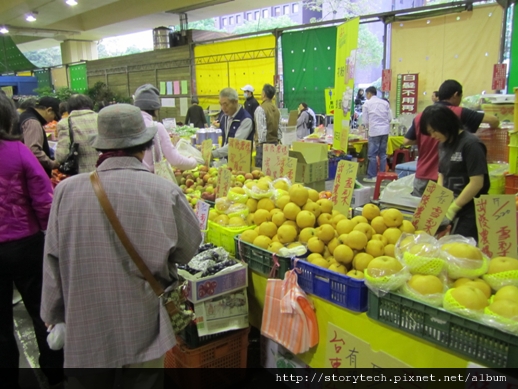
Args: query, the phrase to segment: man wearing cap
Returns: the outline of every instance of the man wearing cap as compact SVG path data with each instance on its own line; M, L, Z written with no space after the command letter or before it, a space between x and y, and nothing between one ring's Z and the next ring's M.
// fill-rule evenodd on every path
M237 91L231 88L225 88L220 91L219 98L220 103L223 113L220 123L220 128L222 131L222 147L217 149L212 152L212 156L215 158L224 158L228 156L228 138L234 138L248 140L252 141L254 136L253 125L253 121L251 116L238 102L238 96Z
M23 141L30 149L37 158L50 177L52 169L59 167L59 163L51 158L50 148L44 126L51 121L60 119L59 114L59 106L60 102L58 99L50 97L44 97L38 100L34 107L28 107L20 116L19 125L15 134L23 136Z
M188 125L192 123L194 127L201 128L208 128L206 117L203 108L198 105L199 101L197 97L192 97L191 101L192 105L188 110L185 119L185 125Z
M244 105L245 109L250 115L253 118L255 114L256 109L258 108L260 104L259 103L254 96L253 91L254 93L254 88L250 85L248 84L241 88L242 91L244 91L245 103Z
M163 305L130 257L109 222L92 187L89 172L69 178L56 187L45 241L41 317L48 324L66 323L65 352L65 368L77 369L67 371L69 388L113 388L116 375L120 372L123 388L163 388L163 373L164 354L177 344L169 316ZM149 172L142 163L145 150L151 147L157 130L155 126L146 127L140 109L127 104L117 104L105 108L98 114L98 134L92 138L92 146L101 152L96 171L103 187L127 236L155 278L166 288L178 280L176 266L190 261L195 254L201 241L201 234L196 217L180 188L175 184ZM155 367L155 369L115 369L122 367ZM75 368L103 368L97 371Z

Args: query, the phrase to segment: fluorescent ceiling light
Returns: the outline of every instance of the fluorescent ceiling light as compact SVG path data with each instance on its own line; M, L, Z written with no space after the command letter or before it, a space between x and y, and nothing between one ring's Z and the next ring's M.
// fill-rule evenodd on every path
M6 34L10 31L4 26L0 28L0 33L5 34Z
M66 0L66 4L68 4L70 6L74 6L78 4L76 0Z
M30 13L26 15L26 21L31 22L37 21L36 20L36 13Z

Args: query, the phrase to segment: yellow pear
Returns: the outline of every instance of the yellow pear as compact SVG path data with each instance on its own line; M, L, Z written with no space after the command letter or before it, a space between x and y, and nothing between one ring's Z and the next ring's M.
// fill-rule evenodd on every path
M274 242L272 241L268 247L267 250L274 253L278 253L280 249L284 247L284 246L282 243L278 242Z
M362 211L362 216L366 218L369 221L373 220L376 217L380 216L380 211L379 207L374 204L369 203L369 204L364 205Z
M286 204L283 210L286 219L294 221L296 220L297 216L301 211L300 207L296 204L292 202L291 202L287 204Z
M320 207L322 213L326 213L331 214L333 210L333 203L331 200L327 199L319 199L317 202L317 203Z
M226 215L221 215L216 218L215 223L216 223L222 226L226 226L228 225L229 217Z
M394 208L391 208L386 210L383 214L383 218L386 226L389 227L394 227L398 228L402 225L403 219L403 214L398 210Z
M333 254L335 249L340 243L338 239L339 238L334 237L327 245L328 248L331 254ZM302 232L301 233L302 235Z
M356 216L351 219L351 220L355 221L357 224L362 223L368 223L369 221L363 216Z
M337 231L339 235L346 234L350 233L358 223L354 221L348 219L344 219L339 221L336 226L336 231Z
M260 235L258 237L254 239L253 245L257 246L266 250L272 242L270 238L268 236Z
M346 236L345 242L349 247L353 249L360 250L364 249L367 244L368 240L366 234L360 231L354 230Z
M345 245L341 244L343 245L338 245L335 249L333 253L334 258L340 263L347 265L351 263L353 259L354 255L353 251L352 250L349 246Z
M278 209L279 208L275 208L271 210L270 211L270 215L271 213L272 217L276 214L278 213L282 213L282 210Z
M345 265L332 263L328 268L328 270L336 272L342 274L347 274L347 268L344 266Z
M304 228L310 227L314 227L316 219L314 214L312 212L303 210L298 213L296 217L296 222L299 228L303 229Z
M281 179L274 183L274 187L277 189L281 189L287 191L289 190L289 186L287 182L285 180Z
M362 272L366 269L368 265L374 258L373 256L367 253L359 253L354 256L353 261L353 268L357 270Z
M385 224L383 217L379 216L376 216L371 222L371 226L375 231L378 234L383 234L388 227Z
M393 244L386 244L384 248L384 254L385 256L389 256L395 258L395 245Z
M290 201L290 196L288 195L284 195L277 199L275 203L278 208L282 210L284 209L285 205L289 203Z
M332 221L331 223L336 229L337 224L341 221L343 220L347 220L346 216L343 215L343 214L339 214L337 215L332 217Z
M335 231L333 227L332 226L328 224L323 224L325 225L320 226L318 230L317 231L317 236L320 240L326 244L332 240L335 236Z
M271 199L265 198L258 200L257 208L258 210L263 209L270 211L275 208L275 204L274 203Z
M328 213L320 213L322 214L318 217L317 222L318 225L321 226L325 224L332 224L332 215Z
M319 194L316 190L312 189L309 189L308 192L309 199L313 201L313 202L317 202L319 199Z
M297 231L295 227L288 225L282 225L278 228L277 233L277 235L280 242L284 244L290 243L295 241L297 237Z
M256 237L257 239L258 234L253 230L246 230L240 235L240 239L248 243L253 244L253 243Z
M383 234L383 235L387 240L389 244L396 244L400 237L402 233L402 232L399 228L393 227L389 227Z
M271 238L277 234L277 226L272 222L265 222L260 225L260 235L264 235L269 237L270 238Z
M313 265L321 267L326 269L330 266L330 262L324 258L322 257L316 257L312 262Z
M219 215L219 214L216 210L212 209L209 212L209 220L211 221L215 221Z
M308 250L313 253L318 253L322 254L324 251L325 246L323 242L317 237L313 237L308 240L307 245Z
M367 237L367 238L369 241L372 237L372 230L371 226L367 223L363 223L363 222L358 224L354 227L353 231L360 231L364 233Z
M254 223L259 226L263 223L271 220L271 215L269 211L264 209L258 209L254 214Z
M293 184L289 190L290 200L294 203L300 207L302 207L307 201L309 197L308 189L306 189L303 185L299 184Z
M228 226L231 227L242 227L247 225L245 220L241 217L239 216L235 216L228 219Z
M313 263L314 260L318 258L322 258L323 259L322 255L318 253L314 253L310 254L307 258L307 261L311 263Z
M388 244L388 240L383 235L379 234L374 234L371 239L372 240L378 240L382 242L383 246L386 246Z
M312 201L313 200L308 200L308 201L302 208L302 210L309 211L313 213L315 217L316 218L318 218L320 216L321 212L320 207L317 203Z
M274 235L273 239L272 237L272 242L279 242L278 236L276 233L276 235Z
M258 201L255 199L249 198L246 203L247 206L249 210L249 212L253 213L256 212L257 208Z
M370 240L367 244L365 251L374 257L384 256L384 247L383 243L379 240Z
M309 227L301 230L299 236L299 241L302 243L306 243L310 240L309 239L316 236L316 230L313 228Z
M278 227L282 226L282 224L287 220L282 212L278 212L280 213L275 213L272 217L272 222Z
M297 232L299 231L299 229L295 221L289 220L286 221L282 224L284 225L288 225L294 227Z
M399 228L402 232L407 233L411 233L411 234L415 233L415 228L413 224L409 221L407 220L403 220L401 225Z
M249 213L246 218L246 221L247 225L252 226L250 225L255 225L254 218L254 213Z

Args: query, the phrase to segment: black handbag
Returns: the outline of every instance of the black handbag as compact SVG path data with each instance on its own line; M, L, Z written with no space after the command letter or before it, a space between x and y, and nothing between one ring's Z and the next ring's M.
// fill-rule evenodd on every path
M62 173L68 175L74 175L78 173L79 144L74 141L72 129L71 119L69 116L68 121L69 131L70 145L69 152L64 162L59 166L58 170Z

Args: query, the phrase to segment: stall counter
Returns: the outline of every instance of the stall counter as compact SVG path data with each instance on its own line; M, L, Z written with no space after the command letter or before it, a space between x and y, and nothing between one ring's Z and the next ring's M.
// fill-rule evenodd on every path
M326 355L326 344L328 321L368 343L374 351L382 351L405 364L417 368L466 368L469 361L447 352L443 349L394 329L382 325L368 317L366 313L356 313L342 308L317 297L310 295L315 307L319 330L320 341L316 347L305 353L296 356L312 368L323 368ZM251 325L257 328L261 328L262 315L267 278L250 270L248 291L249 297L249 316Z

